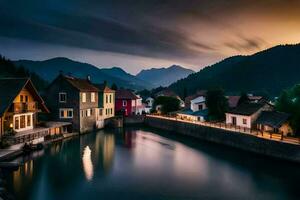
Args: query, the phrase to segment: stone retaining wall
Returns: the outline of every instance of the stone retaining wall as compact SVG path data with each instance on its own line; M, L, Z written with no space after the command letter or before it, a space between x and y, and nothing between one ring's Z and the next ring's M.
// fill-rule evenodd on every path
M180 134L194 137L200 139L216 143L222 144L252 152L274 157L277 158L293 161L300 163L300 145L285 143L278 141L270 140L262 138L259 138L253 135L229 131L221 129L209 127L202 126L200 125L165 119L156 118L152 117L145 117L145 124L151 127L157 128L169 131Z

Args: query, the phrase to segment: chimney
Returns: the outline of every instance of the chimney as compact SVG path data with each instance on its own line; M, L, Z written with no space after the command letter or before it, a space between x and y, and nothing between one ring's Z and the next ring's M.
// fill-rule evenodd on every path
M87 81L91 82L91 76L89 75L87 75L86 78Z

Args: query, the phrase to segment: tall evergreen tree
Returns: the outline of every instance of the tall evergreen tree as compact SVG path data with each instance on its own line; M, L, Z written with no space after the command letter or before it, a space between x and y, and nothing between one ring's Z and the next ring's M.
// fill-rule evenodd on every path
M209 119L212 120L223 120L225 117L225 112L227 111L228 107L228 102L227 98L226 98L223 90L219 88L215 89L209 90L207 92L206 100L206 104L208 108L209 114Z

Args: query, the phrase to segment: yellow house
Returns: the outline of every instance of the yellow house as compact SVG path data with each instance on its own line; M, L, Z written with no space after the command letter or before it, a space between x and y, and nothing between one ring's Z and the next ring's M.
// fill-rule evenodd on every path
M98 94L99 96L99 107L99 116L103 119L107 119L115 116L115 91L111 89L105 84L100 84L102 85L96 85L99 90Z
M48 113L49 111L45 105L43 99L39 95L33 84L29 78L2 78L0 81L0 131L1 140L5 135L14 136L23 135L28 134L37 127L38 123L37 116L38 112L43 112ZM39 130L42 132L45 130Z

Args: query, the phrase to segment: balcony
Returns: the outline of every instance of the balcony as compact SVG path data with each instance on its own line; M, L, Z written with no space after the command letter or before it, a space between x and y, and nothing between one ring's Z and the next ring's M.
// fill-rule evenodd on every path
M38 107L37 104L37 102L16 102L18 103L13 103L12 111L15 113L21 113L32 112L36 112Z

